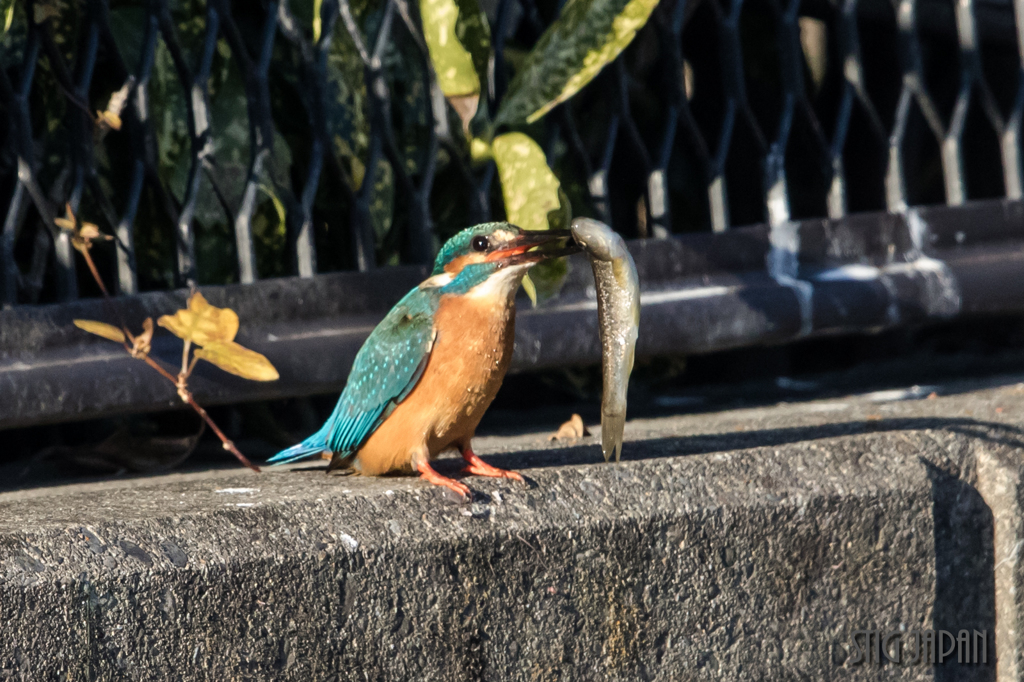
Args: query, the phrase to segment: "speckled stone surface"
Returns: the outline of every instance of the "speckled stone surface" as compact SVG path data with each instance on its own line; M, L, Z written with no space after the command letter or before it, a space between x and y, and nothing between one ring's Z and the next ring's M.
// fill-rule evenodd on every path
M0 680L567 680L996 679L996 665L851 665L852 631L860 629L977 629L992 632L1017 617L1018 608L995 601L1021 574L1015 562L996 585L998 557L1010 557L1016 525L993 523L1015 512L1024 392L1015 382L993 387L940 390L933 400L896 401L906 395L876 395L630 422L622 464L603 464L596 438L552 447L541 434L481 439L477 450L494 464L522 469L530 486L468 477L477 497L469 504L413 478L327 477L321 470L215 471L0 493ZM453 475L458 463L441 460L438 468Z

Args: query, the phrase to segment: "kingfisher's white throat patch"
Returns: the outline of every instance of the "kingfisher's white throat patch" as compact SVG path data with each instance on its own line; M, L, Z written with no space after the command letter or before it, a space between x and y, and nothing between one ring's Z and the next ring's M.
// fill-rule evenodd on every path
M422 282L419 286L420 289L437 288L443 287L450 283L453 279L453 274L446 272L432 276Z
M465 296L476 299L494 299L503 300L512 296L520 284L527 271L535 263L525 263L501 268L491 275L484 281L468 290Z

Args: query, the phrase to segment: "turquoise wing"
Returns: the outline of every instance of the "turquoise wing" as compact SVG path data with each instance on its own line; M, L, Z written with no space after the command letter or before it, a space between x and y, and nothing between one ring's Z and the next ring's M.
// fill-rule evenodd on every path
M357 354L345 388L328 423L327 446L334 453L353 452L364 442L393 408L404 399L415 386L425 368L435 337L434 318L439 297L435 289L422 290L416 289L405 296L373 331Z
M427 364L435 336L434 319L440 295L437 288L420 289L416 288L400 300L370 335L356 356L345 387L332 414L320 430L301 443L279 453L268 461L275 463L290 462L327 451L345 456L357 450L391 412L415 387Z

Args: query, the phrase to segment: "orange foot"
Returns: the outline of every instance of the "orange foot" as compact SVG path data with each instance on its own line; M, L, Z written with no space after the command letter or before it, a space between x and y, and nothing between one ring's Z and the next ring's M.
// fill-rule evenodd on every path
M465 485L459 482L439 474L430 466L428 462L424 461L417 465L417 468L420 473L422 478L433 484L446 487L466 497L471 497L470 489Z
M470 447L461 450L461 454L468 464L462 471L470 474L487 477L502 478L506 478L523 482L522 476L517 472L500 469L492 466L486 463L475 454Z

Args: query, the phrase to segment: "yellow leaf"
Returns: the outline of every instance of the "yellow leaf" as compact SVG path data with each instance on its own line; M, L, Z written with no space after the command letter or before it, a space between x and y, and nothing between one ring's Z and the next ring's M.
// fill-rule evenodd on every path
M184 340L188 340L201 346L206 346L215 342L232 342L239 328L239 318L233 310L226 308L218 308L208 303L201 293L196 292L189 299L187 309L177 311L173 316L165 315L158 319L158 324Z
M502 187L506 213L508 221L526 230L548 230L548 212L560 209L559 182L548 166L543 152L535 141L523 133L514 132L501 135L494 139L492 148Z
M66 205L66 212L65 217L59 217L54 219L54 223L60 228L64 230L73 231L75 230L77 223L70 204L69 201Z
M138 358L148 355L151 349L151 342L154 330L153 320L148 316L143 323L143 333L134 337L133 347L131 351L132 356Z
M561 190L559 181L548 166L543 152L537 143L524 133L513 132L496 137L490 147L499 173L508 221L526 230L542 230L565 226L572 217L567 196ZM563 258L539 264L523 279L522 286L534 305L557 292L567 272L567 266Z
M480 93L480 81L475 68L472 57L460 41L456 33L456 26L459 16L459 7L454 0L420 0L420 9L424 35L440 88L447 97L472 95Z
M79 230L78 236L83 239L101 239L112 240L111 236L102 234L97 225L83 221Z
M101 322L89 320L75 319L72 323L77 327L88 332L116 342L124 343L126 339L124 334L121 329L109 324Z
M108 111L97 111L97 119L100 124L108 127L114 130L120 130L122 123L119 115L111 111L107 110Z
M493 151L492 146L485 141L479 138L473 138L470 143L470 154L473 161L478 162L493 159Z
M261 354L246 348L232 341L207 343L204 348L195 351L195 357L208 361L225 371L240 377L256 381L273 381L279 378L278 372L266 357Z

